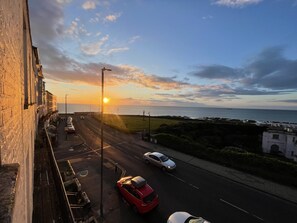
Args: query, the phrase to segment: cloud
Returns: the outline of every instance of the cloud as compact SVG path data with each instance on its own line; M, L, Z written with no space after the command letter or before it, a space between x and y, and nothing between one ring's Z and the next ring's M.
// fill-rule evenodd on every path
M109 52L105 53L108 55L116 53L123 52L129 50L129 48L127 47L123 47L121 48L114 48L107 51Z
M102 47L107 40L108 42L109 36L110 35L107 35L105 36L98 41L93 43L86 44L82 44L80 47L81 50L84 54L93 56L98 54L102 51Z
M216 0L214 3L214 4L219 5L230 7L235 7L233 8L237 7L241 8L242 7L253 4L257 4L261 2L263 0Z
M136 40L140 39L140 36L136 35L138 36L135 36L131 37L129 41L127 41L131 44L135 42Z
M170 90L181 89L190 85L186 82L175 80L177 77L161 77L151 74L147 74L137 67L129 65L115 65L103 63L81 63L71 58L61 50L48 43L40 47L42 50L48 52L41 57L45 68L43 69L46 79L66 83L75 83L89 85L98 85L100 80L101 71L102 67L107 67L113 70L106 75L106 85L116 86L126 84L131 84L152 89L163 89Z
M204 20L213 19L214 17L210 15L206 16L203 16L202 19Z
M77 21L72 21L70 26L69 27L65 32L67 34L71 35L78 34L78 25Z
M191 73L193 75L197 77L211 79L229 79L231 78L232 80L237 79L242 75L243 70L241 69L237 69L229 67L222 65L211 65L207 66L201 66L197 67L197 70Z
M115 14L113 14L107 15L104 19L105 22L114 22L122 15L119 13Z
M60 4L68 4L69 3L73 1L71 0L55 0Z
M96 7L96 3L93 1L87 1L83 3L82 8L86 10L89 10L97 8Z
M240 68L234 68L221 65L198 66L195 71L191 72L190 75L200 78L211 80L216 82L220 81L221 84L207 86L205 89L199 89L200 94L205 97L220 97L230 95L277 95L297 91L297 60L292 60L288 59L283 56L283 47L271 47L264 50L247 62L246 65Z
M64 18L63 5L55 1L48 1L30 0L29 4L30 12L30 19L32 36L34 44L41 45L45 42L51 42L63 35L65 29L64 26Z
M275 100L278 102L282 102L296 104L297 106L297 99L289 99L287 100Z

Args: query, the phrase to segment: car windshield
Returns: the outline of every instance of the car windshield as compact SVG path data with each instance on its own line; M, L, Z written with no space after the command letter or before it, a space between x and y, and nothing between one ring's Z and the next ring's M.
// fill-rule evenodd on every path
M156 197L156 193L154 191L147 196L143 198L144 203L148 204L148 203L152 202L155 197Z
M162 162L166 162L169 158L166 156L164 155L160 157L160 158Z
M186 223L201 223L208 222L203 219L204 218L199 217L197 218L193 217L188 218L185 222Z

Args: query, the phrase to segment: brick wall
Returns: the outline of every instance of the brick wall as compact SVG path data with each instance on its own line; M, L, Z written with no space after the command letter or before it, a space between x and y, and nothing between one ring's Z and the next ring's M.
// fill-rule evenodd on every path
M0 9L0 165L16 163L20 165L16 186L15 201L12 214L12 222L32 222L33 200L33 182L34 140L36 128L35 124L36 114L36 108L34 95L35 95L34 83L35 83L34 72L32 66L32 46L29 21L28 13L27 0L1 0ZM29 100L29 104L25 110L24 108L26 89ZM31 94L30 89L34 92Z

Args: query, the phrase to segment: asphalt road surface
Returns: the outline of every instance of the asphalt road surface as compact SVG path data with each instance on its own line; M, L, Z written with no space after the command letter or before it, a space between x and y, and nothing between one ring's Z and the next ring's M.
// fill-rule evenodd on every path
M130 208L125 205L120 205L121 213L125 213L122 218L123 222L145 222L149 223L166 222L169 215L176 211L186 211L194 215L203 217L211 222L238 223L269 222L276 222L297 223L297 205L238 183L234 182L212 173L175 159L178 168L172 173L164 172L160 169L154 166L145 164L141 156L149 150L145 147L136 143L137 137L122 133L109 127L104 126L104 155L118 163L127 171L126 175L130 175L135 176L139 175L145 178L152 188L158 193L160 201L159 207L150 213L142 216L135 214ZM84 120L79 119L79 116L74 116L74 124L77 131L90 147L95 150L100 150L100 123L90 116L85 116Z

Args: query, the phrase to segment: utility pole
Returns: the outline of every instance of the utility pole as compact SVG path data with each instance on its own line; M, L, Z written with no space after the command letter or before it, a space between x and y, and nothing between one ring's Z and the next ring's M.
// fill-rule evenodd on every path
M103 217L103 160L104 162L103 155L103 135L104 131L103 128L104 122L103 118L104 114L104 71L111 71L111 69L108 69L104 67L102 69L102 77L101 98L102 96L101 101L101 169L100 186L100 215L102 219Z
M148 112L149 116L149 121L148 134L148 141L150 142L151 137L150 132L150 112Z
M67 98L68 94L65 94L65 109L66 117L65 121L66 119L65 123L65 127L67 127ZM66 136L66 141L68 138L68 132L67 131L65 132Z

